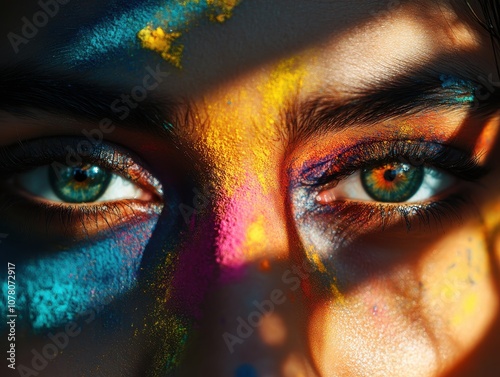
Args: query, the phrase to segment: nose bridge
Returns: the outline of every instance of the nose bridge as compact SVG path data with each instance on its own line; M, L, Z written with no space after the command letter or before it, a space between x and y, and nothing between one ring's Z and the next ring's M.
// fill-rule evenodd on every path
M268 72L259 73L248 87L238 86L237 90L224 88L197 103L200 113L200 128L197 139L193 143L209 172L208 178L215 194L212 200L214 241L212 250L217 264L218 277L205 296L203 314L199 319L199 325L190 343L188 352L198 362L182 366L182 376L206 375L235 377L252 376L314 376L307 360L307 324L301 282L292 263L285 203L287 195L281 188L283 149L283 141L280 118L280 113L288 99L300 88L304 73L299 63L292 59L280 63Z

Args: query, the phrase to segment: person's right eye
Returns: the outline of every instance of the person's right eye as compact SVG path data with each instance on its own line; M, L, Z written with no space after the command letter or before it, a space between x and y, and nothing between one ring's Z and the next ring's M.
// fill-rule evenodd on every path
M2 149L3 159L0 167L3 177L0 181L0 192L3 203L9 203L6 217L19 228L28 226L35 231L44 228L47 236L62 237L68 236L72 238L81 234L96 234L132 220L159 214L163 206L163 193L161 184L133 155L123 148L103 142L81 156L74 154L82 140L62 137L34 140ZM63 229L71 234L62 234Z
M13 180L14 184L37 200L44 200L61 203L83 203L102 202L120 200L141 200L146 201L151 200L152 196L150 192L118 174L111 172L106 169L94 164L85 164L78 167L63 167L58 169L50 165L45 165L25 173L18 174Z

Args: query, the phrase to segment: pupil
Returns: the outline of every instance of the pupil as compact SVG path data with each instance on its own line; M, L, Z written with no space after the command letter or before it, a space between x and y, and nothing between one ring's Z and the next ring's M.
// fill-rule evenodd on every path
M82 182L86 180L87 179L87 175L86 171L80 169L76 169L74 173L74 179L78 182Z
M393 182L397 177L397 171L392 169L390 170L386 170L384 173L384 178L386 181Z

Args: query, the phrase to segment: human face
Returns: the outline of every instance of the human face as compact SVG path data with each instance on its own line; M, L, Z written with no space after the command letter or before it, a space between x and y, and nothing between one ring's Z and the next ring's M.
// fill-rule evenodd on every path
M4 283L3 313L10 309L7 295L15 296L15 327L13 375L158 376L485 376L495 372L498 345L499 247L498 80L492 41L463 1L263 1L86 1L85 6L75 0L39 4L25 1L3 5L1 59L0 217L1 249L5 277L15 275L15 290ZM480 18L479 4L470 4ZM4 323L7 338L13 326Z

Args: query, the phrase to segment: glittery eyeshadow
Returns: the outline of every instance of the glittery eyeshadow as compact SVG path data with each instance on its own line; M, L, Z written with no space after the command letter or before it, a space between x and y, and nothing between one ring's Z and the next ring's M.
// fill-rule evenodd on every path
M450 91L451 95L448 101L453 104L454 103L473 104L475 100L475 96L476 88L473 84L467 81L452 76L443 74L439 77L442 83L442 88L446 90Z

